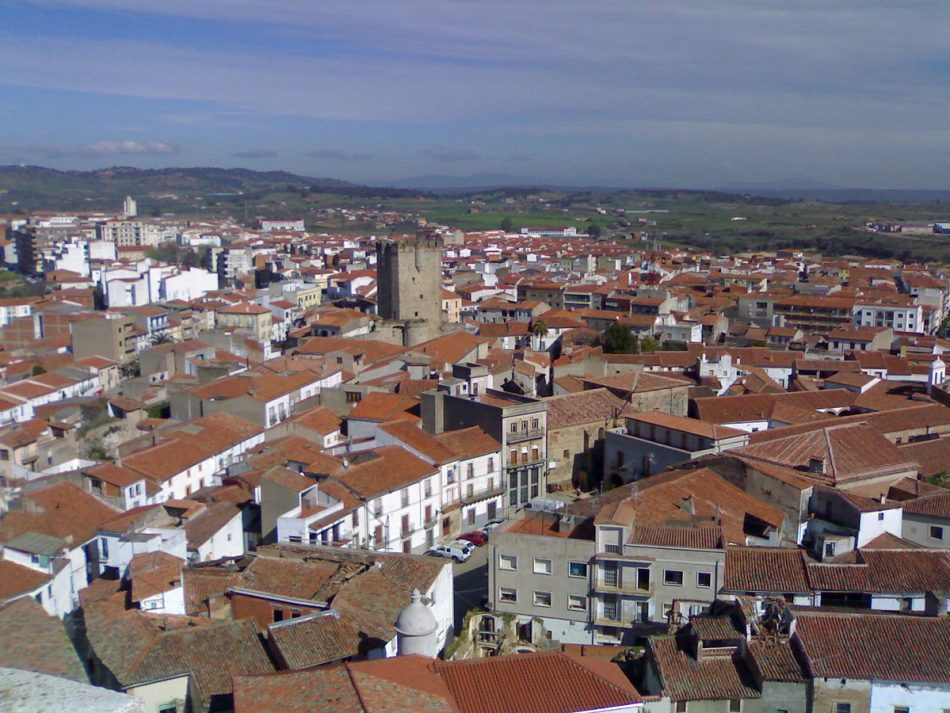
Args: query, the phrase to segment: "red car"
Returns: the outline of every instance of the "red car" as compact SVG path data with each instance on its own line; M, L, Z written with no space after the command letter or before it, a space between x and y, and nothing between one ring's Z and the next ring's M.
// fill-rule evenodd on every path
M472 531L459 536L458 539L467 541L479 547L484 545L487 543L488 539L487 535L481 531Z

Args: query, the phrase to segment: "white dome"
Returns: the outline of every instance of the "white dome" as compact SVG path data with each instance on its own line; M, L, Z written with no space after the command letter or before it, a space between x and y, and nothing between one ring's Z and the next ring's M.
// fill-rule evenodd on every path
M420 591L413 589L411 596L411 601L398 616L395 626L398 634L411 637L422 637L429 636L437 630L438 624L430 608L422 603Z

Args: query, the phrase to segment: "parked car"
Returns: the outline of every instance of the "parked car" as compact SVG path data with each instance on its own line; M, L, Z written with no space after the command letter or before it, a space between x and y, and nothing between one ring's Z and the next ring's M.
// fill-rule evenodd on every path
M499 527L503 524L503 520L498 519L494 519L487 522L480 530L487 535L489 533L493 530Z
M451 559L457 563L466 561L470 558L475 546L470 542L462 540L457 540L448 544L432 546L427 552L427 554Z
M460 535L458 539L470 542L471 543L478 547L485 545L488 541L488 534L481 530L476 530Z

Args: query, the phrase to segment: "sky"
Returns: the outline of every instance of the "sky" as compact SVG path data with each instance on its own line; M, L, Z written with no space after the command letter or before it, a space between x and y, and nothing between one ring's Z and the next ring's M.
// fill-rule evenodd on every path
M504 174L560 184L711 188L747 186L804 178L844 187L950 189L950 1L889 0L721 0L17 0L0 0L0 164L25 163L78 170L112 166L235 166L375 183L422 175Z

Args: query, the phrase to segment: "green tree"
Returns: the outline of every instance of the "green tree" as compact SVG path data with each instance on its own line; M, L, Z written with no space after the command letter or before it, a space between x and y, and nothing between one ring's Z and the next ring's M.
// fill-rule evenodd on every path
M595 238L600 236L602 233L602 228L598 223L593 223L588 226L587 231L588 235Z
M31 372L31 376L37 376L46 373L45 369L41 364L37 364L32 367Z
M507 217L503 218L500 224L500 228L506 232L511 232L513 226L513 222L511 218L506 216Z
M644 353L651 353L657 351L659 346L657 341L651 337L646 337L640 341L640 350Z
M638 352L638 340L632 333L629 328L619 323L613 323L603 332L602 341L603 348L606 353L625 353L629 354Z
M548 327L543 319L538 319L532 324L531 331L532 335L537 337L541 337L547 335Z
M150 345L155 346L173 343L174 339L166 332L161 333L153 335L150 339Z

